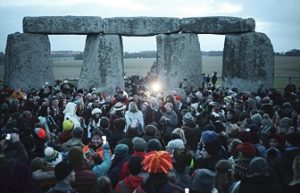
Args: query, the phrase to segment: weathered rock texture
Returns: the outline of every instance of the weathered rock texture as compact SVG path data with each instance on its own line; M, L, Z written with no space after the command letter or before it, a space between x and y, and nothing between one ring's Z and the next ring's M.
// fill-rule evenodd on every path
M157 39L157 71L161 80L164 84L164 88L169 88L171 89L179 87L180 83L186 78L190 85L188 86L192 86L197 89L201 85L202 61L200 46L197 35L195 34L172 34L170 35L158 35L156 39Z
M84 34L99 33L103 32L103 21L101 17L91 16L45 16L41 17L23 17L23 31L26 33L30 33L51 34Z
M163 34L176 33L180 31L180 19L176 18L162 17L116 17L114 18L105 18L104 21L104 33L107 34L118 34L128 36L147 36L159 34Z
M194 18L185 18L181 19L181 31L184 33L189 32L187 33L208 34L221 34L236 33L240 33L251 32L255 30L255 20L251 18L245 19L234 17L196 17Z
M273 47L268 37L262 33L252 32L239 35L226 35L223 56L223 85L230 88L235 87L243 89L241 90L257 91L260 84L264 84L267 87L273 87L274 75L274 58Z
M122 41L120 35L89 35L86 40L86 44L84 54L83 66L81 70L80 77L78 84L78 88L90 88L95 87L110 94L114 94L114 88L117 86L124 88L124 74L122 48Z
M8 35L5 56L6 60L5 65L5 73L4 82L8 85L14 89L22 88L23 90L27 91L33 88L40 89L45 82L54 83L53 67L50 52L50 43L47 35L28 34L18 33Z

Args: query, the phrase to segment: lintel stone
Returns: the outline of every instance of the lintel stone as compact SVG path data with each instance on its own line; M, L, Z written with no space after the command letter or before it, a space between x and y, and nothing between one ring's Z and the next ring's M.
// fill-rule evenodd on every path
M227 17L223 16L225 17L203 17L185 18L181 19L181 31L184 33L210 34L223 34L242 33L251 32L255 30L255 19L251 18L244 19L236 17Z
M103 21L101 17L93 16L43 16L39 17L23 17L23 31L26 33L51 34L95 34L103 32Z
M117 34L127 36L150 36L160 34L165 34L176 33L180 31L180 19L178 18L164 17L116 17L112 18L105 18L104 21L104 34Z

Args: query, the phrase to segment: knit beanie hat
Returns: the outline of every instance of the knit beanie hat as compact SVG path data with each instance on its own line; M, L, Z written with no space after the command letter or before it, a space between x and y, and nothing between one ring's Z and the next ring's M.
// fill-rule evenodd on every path
M182 120L184 124L189 124L194 123L194 118L190 112L188 112L184 114L183 119L184 120Z
M268 162L263 158L261 157L256 157L252 159L249 164L248 172L248 176L252 176L256 175L261 176L268 175L269 170L269 166Z
M214 187L215 175L215 173L207 169L198 169L194 171L194 174L191 181L191 190L195 192L207 193L211 193Z
M98 114L96 113L101 114L102 113L101 109L97 108L94 108L91 113L93 115Z
M37 134L37 138L38 137L41 139L45 139L47 136L46 131L42 128L36 128L34 129L36 136Z
M79 127L77 127L73 129L72 132L72 136L75 138L82 138L82 137L84 133L84 132L83 128Z
M257 124L260 125L262 120L262 116L258 113L257 113L253 115L252 114L251 119L252 121Z
M150 139L147 144L147 152L150 152L154 150L159 151L163 149L163 147L159 140L155 138L151 139Z
M214 131L207 130L207 131L202 132L201 136L202 138L202 142L203 140L204 144L206 144L210 142L218 139L219 137L219 135Z
M72 121L68 119L67 119L63 121L63 131L71 131L73 129L74 125L73 121Z
M169 153L165 151L151 151L145 155L145 157L142 163L143 165L143 169L149 173L153 173L154 174L159 173L163 173L167 174L173 167L172 163L172 159Z
M63 161L59 163L55 166L55 175L57 180L60 181L67 177L73 170L73 168L71 164Z
M134 150L138 152L144 152L146 148L147 142L143 139L139 137L134 137L132 140Z
M181 139L175 139L170 141L169 141L166 147L166 151L170 152L171 153L176 149L183 149L185 148L184 143Z
M202 132L202 140L205 145L205 149L209 155L213 156L217 156L219 154L221 147L221 142L219 138L219 135L214 131L208 131L210 130Z
M62 154L59 152L55 150L51 147L46 147L44 151L45 157L45 161L46 159L47 164L53 167L62 161Z
M234 177L239 180L245 178L247 174L249 163L250 162L252 158L256 156L256 150L254 145L249 143L242 143L237 146L237 151L238 149L239 154L238 158L235 160L234 167Z
M115 147L114 151L115 157L122 158L127 156L128 154L129 149L127 145L125 144L119 144Z
M71 164L75 165L82 164L84 162L84 158L82 149L78 147L72 147L69 152L68 155L69 160Z

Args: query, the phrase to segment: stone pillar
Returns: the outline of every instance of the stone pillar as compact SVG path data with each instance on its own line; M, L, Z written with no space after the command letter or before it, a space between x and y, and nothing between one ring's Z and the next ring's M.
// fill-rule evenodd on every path
M178 88L181 82L185 79L187 79L187 86L197 88L201 86L202 60L200 45L197 34L185 33L183 34L175 34L167 35L161 34L156 36L157 44L157 72L163 84L163 87L167 90L171 89Z
M48 82L53 85L54 81L53 68L51 57L50 43L47 35L34 34L18 33L13 34L8 34L7 41L5 57L6 58L5 65L4 83L8 85L14 89L22 88L23 90L27 91L33 88L40 89L42 85L46 82Z
M273 87L274 79L274 56L273 47L270 40L264 33L251 32L237 35L226 35L224 48L223 59L223 82L224 86L229 88L236 87L241 90L256 91L262 83L266 87Z
M98 90L104 91L110 94L114 94L114 87L118 86L124 89L124 77L123 54L122 41L121 36L117 35L88 35L86 41L84 53L83 65L81 70L80 77L78 84L78 88L83 88L88 89L94 87L98 88Z

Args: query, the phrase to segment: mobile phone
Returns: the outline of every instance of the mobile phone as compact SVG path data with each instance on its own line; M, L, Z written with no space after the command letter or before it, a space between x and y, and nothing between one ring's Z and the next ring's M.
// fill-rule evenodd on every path
M102 138L103 144L107 143L107 139L106 136L102 136Z

